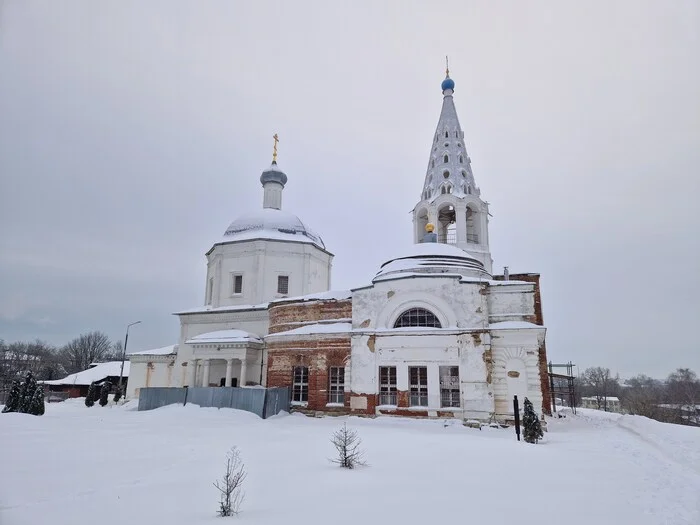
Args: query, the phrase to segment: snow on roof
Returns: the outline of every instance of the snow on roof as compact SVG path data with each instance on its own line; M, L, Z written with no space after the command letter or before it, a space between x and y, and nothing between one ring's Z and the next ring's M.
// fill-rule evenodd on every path
M332 291L321 292L302 296L283 298L271 301L271 303L275 303L291 301L301 301L344 300L352 298L352 292L349 290L330 290Z
M265 208L242 215L231 223L224 234L223 238L215 243L216 244L256 239L277 240L313 244L320 248L325 250L325 245L321 237L311 230L295 215L282 210L270 208Z
M263 310L268 308L268 302L255 305L236 305L216 307L212 307L209 305L179 311L174 313L175 315L203 313L214 312L212 313L221 312L252 310Z
M502 322L491 323L489 326L489 329L519 329L540 328L544 328L544 326L538 325L530 322L522 321L504 321Z
M111 362L99 363L86 370L73 374L69 375L63 379L42 381L44 384L53 385L89 385L93 382L100 381L110 376L114 377L119 376L122 364L122 361L109 361ZM129 377L130 363L128 360L123 363L123 377Z
M233 329L228 330L222 330L201 334L187 340L186 344L228 343L247 342L262 343L262 339L256 335L243 330Z
M606 397L601 397L601 401L605 400L612 401L619 401L618 397L612 396L604 396ZM581 400L597 401L598 397L582 397Z
M344 333L350 333L352 330L352 326L350 322L335 322L333 323L318 323L310 324L286 331L270 334L266 337L284 335L282 336L293 335L329 334Z
M446 274L450 273L474 277L481 277L487 280L491 278L480 261L466 251L451 245L439 243L419 243L413 245L402 254L383 263L374 278L373 282L386 279L392 279L409 274Z
M170 345L169 346L148 350L135 352L131 352L127 355L169 355L175 353L175 349L176 345Z

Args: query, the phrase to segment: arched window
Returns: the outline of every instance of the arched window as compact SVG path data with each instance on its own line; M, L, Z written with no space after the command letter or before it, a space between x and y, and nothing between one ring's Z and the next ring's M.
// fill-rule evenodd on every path
M469 187L467 188L467 192L470 196L472 193L471 187Z
M443 173L443 177L446 179L449 178L450 174L451 173L447 170L446 169Z
M434 157L431 161L431 168L434 168L435 164L435 160Z
M445 164L449 163L449 155L445 154L443 159Z
M441 324L437 317L430 311L422 308L411 308L402 313L396 321L393 328L410 327L426 327L441 328Z
M459 163L463 163L463 156L460 155L459 158Z
M442 186L441 189L441 194L446 194L446 190L445 186Z
M449 133L446 129L445 134L445 138L449 138Z

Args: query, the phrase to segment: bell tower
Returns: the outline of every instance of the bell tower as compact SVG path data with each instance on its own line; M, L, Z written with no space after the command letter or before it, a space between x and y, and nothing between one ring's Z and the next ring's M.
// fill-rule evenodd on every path
M455 83L451 78L447 67L446 76L441 85L443 100L442 108L437 127L433 137L425 180L420 200L413 210L414 236L414 243L423 242L427 224L434 225L438 243L451 244L467 252L482 262L487 272L492 273L492 260L489 247L488 230L488 204L482 200L471 169L471 161L464 142L464 134L460 125L453 99Z

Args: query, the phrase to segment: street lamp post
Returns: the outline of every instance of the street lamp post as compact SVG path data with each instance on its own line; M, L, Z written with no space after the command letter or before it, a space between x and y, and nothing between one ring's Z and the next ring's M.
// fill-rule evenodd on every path
M119 380L118 389L121 393L122 388L122 384L124 365L127 347L129 331L130 327L135 325L141 323L141 321L137 321L132 323L127 326L125 339L122 356Z

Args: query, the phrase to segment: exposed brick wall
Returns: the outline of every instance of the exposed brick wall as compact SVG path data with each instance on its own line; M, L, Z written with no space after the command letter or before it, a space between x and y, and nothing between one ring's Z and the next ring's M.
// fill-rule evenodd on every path
M320 321L325 321L337 319L348 319L352 317L352 299L344 300L332 300L320 301L292 302L272 305L269 310L269 333L276 333L296 328L304 324L316 323Z
M538 360L540 375L541 389L543 398L542 405L542 411L544 414L551 415L551 397L548 370L547 365L546 345L544 341L539 350ZM510 274L508 279L534 283L534 306L535 314L533 322L538 325L544 326L541 298L540 285L540 274L532 273L522 273L520 274ZM505 279L504 275L496 275L493 280L503 281Z
M293 338L296 341L272 341L268 342L267 382L269 387L292 387L293 377L293 366L305 366L309 368L309 394L307 411L345 412L349 411L349 393L345 393L345 407L327 407L329 380L328 376L329 368L334 366L347 367L350 354L350 340L349 336L333 338L321 338L310 336L306 339Z

